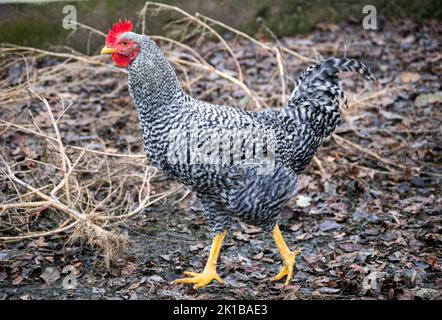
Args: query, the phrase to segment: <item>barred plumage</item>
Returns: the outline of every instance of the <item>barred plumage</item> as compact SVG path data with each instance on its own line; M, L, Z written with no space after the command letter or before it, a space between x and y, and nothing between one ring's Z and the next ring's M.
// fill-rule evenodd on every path
M339 123L339 101L347 101L337 74L342 71L355 71L374 81L373 75L365 65L353 59L330 59L306 69L301 75L286 107L258 112L248 112L234 108L216 105L194 99L183 91L172 68L154 42L147 37L130 32L120 36L135 41L140 45L139 55L128 68L130 93L138 109L145 150L150 161L167 175L181 182L197 193L203 205L207 222L213 233L219 233L228 227L232 217L236 217L269 230L273 228L281 210L295 193L298 174L306 168L324 138L331 134ZM226 157L213 148L213 141L204 137L208 135L219 137L223 142L217 141L220 148L238 143L230 134L239 130L261 133L264 138L264 146L274 151L273 169L264 174L259 173L259 165L247 163L247 152L255 153L260 150L255 141L250 144L246 137L239 139L241 147L237 154L231 150ZM211 155L214 161L210 163L192 162L192 141L196 137L199 152ZM170 160L181 153L180 162Z

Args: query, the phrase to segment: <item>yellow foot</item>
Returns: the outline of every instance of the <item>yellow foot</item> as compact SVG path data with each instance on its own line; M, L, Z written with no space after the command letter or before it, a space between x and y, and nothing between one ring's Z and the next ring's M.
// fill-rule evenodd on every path
M184 278L175 280L170 284L196 284L192 287L195 289L201 288L206 286L212 282L212 280L215 280L221 284L223 284L222 280L215 270L208 269L204 269L202 273L198 273L186 271L183 274L191 278Z
M284 265L281 269L279 273L275 276L271 278L271 281L277 281L281 280L284 276L287 276L284 286L288 286L293 276L293 271L294 267L296 264L296 256L297 256L301 254L301 250L297 250L293 252L290 251L287 255L283 256Z

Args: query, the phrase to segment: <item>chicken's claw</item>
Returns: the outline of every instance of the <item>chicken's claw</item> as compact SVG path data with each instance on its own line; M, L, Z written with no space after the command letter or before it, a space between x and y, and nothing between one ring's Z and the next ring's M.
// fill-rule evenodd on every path
M215 280L221 284L223 284L223 280L220 277L216 271L216 269L204 269L202 273L198 273L187 271L184 272L184 275L189 276L189 278L176 279L170 284L196 284L192 287L195 289L201 288L206 286L212 282L214 280Z
M293 252L292 251L287 255L283 257L284 264L279 273L275 276L271 278L271 281L277 281L281 280L284 276L287 276L286 280L284 285L286 286L289 285L293 276L293 270L296 264L296 256L300 255L301 254L301 250L297 250Z

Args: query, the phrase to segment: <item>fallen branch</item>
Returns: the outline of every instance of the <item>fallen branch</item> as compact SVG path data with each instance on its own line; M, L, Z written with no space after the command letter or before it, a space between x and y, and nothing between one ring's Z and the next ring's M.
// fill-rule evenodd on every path
M346 144L361 152L366 154L385 164L387 168L391 170L390 166L397 167L405 170L406 166L400 164L392 161L383 157L379 155L375 152L371 150L370 150L339 136L340 135L334 134L332 136L337 143L341 145Z

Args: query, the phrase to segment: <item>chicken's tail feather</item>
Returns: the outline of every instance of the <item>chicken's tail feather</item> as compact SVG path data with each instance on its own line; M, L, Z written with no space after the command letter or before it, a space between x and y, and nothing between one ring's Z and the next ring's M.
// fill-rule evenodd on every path
M342 100L347 107L347 98L341 86L341 80L339 77L339 72L344 71L351 71L359 73L372 82L376 82L375 77L366 65L354 59L343 58L345 59L329 59L306 69L298 79L296 87L291 96L287 107L283 109L285 114L296 121L299 125L305 124L318 135L324 137L329 136L334 130L340 122L340 116L339 107Z
M291 95L290 101L293 105L308 99L315 99L328 97L334 100L333 98L339 98L343 100L347 107L347 99L341 87L341 81L338 76L338 72L349 71L357 72L373 83L377 82L376 78L365 64L357 60L349 58L335 59L337 58L331 58L315 65L312 65L303 72L297 81L297 84Z

